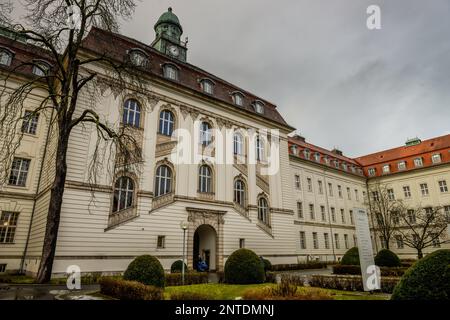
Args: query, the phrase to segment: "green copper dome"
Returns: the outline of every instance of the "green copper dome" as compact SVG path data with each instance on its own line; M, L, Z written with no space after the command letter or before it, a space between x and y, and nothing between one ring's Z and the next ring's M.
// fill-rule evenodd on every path
M182 27L177 16L172 12L172 8L170 7L169 7L167 12L163 13L159 19L158 20L154 27L156 32L156 30L159 25L167 23L167 24L171 24L175 25L180 28L182 34L182 31L183 33Z

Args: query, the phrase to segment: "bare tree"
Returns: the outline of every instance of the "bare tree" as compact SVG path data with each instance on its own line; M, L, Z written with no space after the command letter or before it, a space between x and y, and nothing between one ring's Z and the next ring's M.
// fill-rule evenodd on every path
M444 240L446 237L446 231L448 222L448 218L441 206L429 207L420 207L410 208L405 207L398 211L401 223L397 229L397 233L402 236L403 244L409 247L416 249L419 259L423 257L423 249L434 246L440 246L440 244L448 242L448 240Z
M395 199L388 186L380 183L369 186L367 204L369 208L369 213L375 226L373 226L376 235L377 231L383 238L385 242L386 249L390 249L390 241L395 231L399 221L398 216L398 212L402 207L401 202Z
M24 0L27 13L24 24L9 24L14 34L26 41L29 47L47 56L53 65L40 76L24 78L23 82L13 88L7 84L11 77L24 66L42 68L40 64L34 61L26 61L15 67L4 77L0 89L0 166L4 168L5 176L14 154L21 142L20 125L23 120L24 103L30 95L37 90L45 93L39 105L28 117L41 113L50 114L50 125L56 134L56 149L54 159L54 179L51 185L47 221L41 261L37 277L39 284L50 281L55 251L67 171L66 157L70 138L74 128L78 126L90 126L97 131L98 140L114 148L120 156L123 168L129 163L138 163L141 158L139 145L131 134L122 128L106 123L97 112L94 104L101 76L88 66L101 63L107 67L111 81L114 85L114 90L123 91L131 86L137 90L144 90L137 68L130 63L120 62L108 58L107 54L100 57L81 58L82 42L92 26L96 26L111 31L118 31L118 20L130 18L135 8L135 2L131 0ZM80 106L80 97L83 93L92 96L92 106ZM100 149L97 145L92 164L93 169L99 165L97 157ZM2 10L1 21L3 25L9 23L7 12ZM9 3L2 1L6 8Z

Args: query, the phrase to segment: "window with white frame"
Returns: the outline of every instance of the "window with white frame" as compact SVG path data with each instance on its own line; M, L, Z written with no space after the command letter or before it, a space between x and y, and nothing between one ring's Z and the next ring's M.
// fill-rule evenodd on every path
M411 198L411 191L409 186L403 186L404 196L406 199Z
M202 145L205 146L209 145L211 143L212 139L212 132L211 127L209 123L205 121L202 121L200 125L200 140Z
M211 193L212 191L212 175L211 168L207 165L202 165L199 170L199 192L204 193Z
M324 241L325 249L330 249L329 235L328 233L324 233Z
M359 201L359 194L357 189L354 190L355 194L355 197L356 201Z
M123 124L132 126L136 127L140 127L140 123L141 109L139 103L135 100L133 99L129 99L125 101L123 109Z
M381 248L387 248L386 240L384 236L379 236L379 237Z
M315 213L314 204L309 204L309 208L310 218L311 220L315 220Z
M114 213L133 207L134 197L134 184L132 178L125 176L121 176L123 177L118 178L115 184L114 189L113 205L112 212Z
M334 161L335 168L337 168L338 170L340 162L337 160Z
M240 238L239 241L239 247L240 249L245 248L245 240L244 238Z
M265 152L264 143L263 139L259 136L257 136L256 139L256 153L257 161L264 161L265 157Z
M349 210L350 222L353 226L354 225L353 212L353 210Z
M398 170L401 171L406 169L406 161L402 161L398 162Z
M329 160L328 156L324 156L323 159L325 164L328 165L329 165L330 160Z
M393 201L394 199L395 201L395 197L394 190L392 188L388 188L390 189L387 189L387 193L388 199Z
M338 185L338 196L339 198L343 198L342 190L342 186L340 185Z
M233 96L234 103L238 106L243 106L243 95L240 93L234 93Z
M303 203L301 202L297 202L297 212L298 218L302 219L304 218L303 211Z
M245 207L245 185L243 181L239 179L237 179L234 183L234 202L243 208Z
M305 149L303 150L304 158L309 160L310 158L310 154L311 154L309 149Z
M332 183L328 183L329 195L329 196L333 196L333 190Z
M446 205L445 207L444 205L444 211L447 219L447 223L449 223L450 225L450 205Z
M420 156L419 158L415 158L414 161L415 168L416 167L422 167L423 165L423 160Z
M368 175L371 176L375 176L376 172L376 169L374 168L369 168L368 171Z
M27 177L30 165L31 160L22 158L15 157L13 160L8 184L12 186L26 187L24 186L26 186Z
M267 200L263 197L260 197L258 201L258 220L267 225L270 226L269 219L269 212L268 204Z
M22 125L21 129L22 133L34 135L36 134L38 122L39 115L38 114L33 112L34 111L25 111L22 123Z
M158 133L167 136L172 136L174 129L175 120L174 122L174 116L172 112L168 110L163 110L160 112L159 123L159 128Z
M313 248L315 249L319 249L319 245L318 236L317 232L313 232L312 234L313 240Z
M41 77L46 76L48 72L50 69L50 65L44 62L38 61L40 62L34 62L34 63L32 71L33 74Z
M447 180L440 180L439 182L438 180L439 188L441 193L447 193L448 191L448 187L446 181Z
M312 192L313 191L312 180L311 178L307 178L307 186L308 192Z
M344 209L340 209L341 217L342 224L345 224L346 222L345 215L345 211Z
M348 235L349 234L344 234L344 241L345 249L348 249L349 248Z
M335 247L336 249L340 249L340 247L339 234L335 233L334 235L335 239Z
M17 224L19 213L17 212L13 212L3 211L2 213L1 211L0 222L0 244L3 243L14 243L14 239L16 231Z
M300 175L295 175L295 186L297 190L300 190L301 188L301 184Z
M439 154L433 154L431 158L432 159L432 163L434 164L441 163L441 155Z
M306 243L306 236L304 231L300 231L300 247L301 249L305 249L307 248Z
M403 237L400 235L396 235L395 237L397 245L398 250L399 249L403 249L404 247Z
M343 170L347 171L348 169L348 165L346 163L342 163L342 166Z
M157 238L157 249L164 249L165 247L165 236L161 235L160 234Z
M243 155L243 138L241 134L237 132L235 132L233 138L233 149L234 155Z
M205 79L206 80L202 80L201 83L202 90L206 93L212 95L214 92L214 85L212 81Z
M149 62L148 57L145 53L139 50L131 50L129 54L130 60L130 61L134 66L141 67L147 67Z
M427 183L421 183L420 186L420 188L422 196L428 196L429 194L428 186Z
M387 174L390 173L390 165L384 165L382 168L383 174Z
M351 200L351 192L349 187L346 188L347 192L348 200Z
M264 112L264 106L262 102L256 101L254 104L255 111L260 114L263 114Z
M316 162L320 162L320 157L321 159L320 153L316 152L314 156Z
M332 222L336 222L336 217L335 208L333 207L329 208L331 209L331 214Z
M321 214L322 221L326 221L326 217L325 206L321 205L323 206L320 206Z
M407 215L408 223L411 224L415 224L416 222L416 217L415 210L411 209L408 209L407 211Z
M323 194L323 184L321 180L318 180L318 190L319 194Z
M177 81L179 78L179 72L178 68L173 65L169 64L165 64L163 69L164 75L165 78Z
M432 235L431 233L432 241L432 245L434 248L438 248L441 247L439 236L437 233L433 233Z
M11 65L13 56L12 52L11 52L8 50L0 48L0 65L9 66Z
M372 193L372 197L373 201L379 201L380 199L378 191L373 191Z
M155 187L155 196L158 197L172 192L172 172L171 168L166 165L161 165L157 168L156 172Z
M357 237L354 233L353 238L353 242L355 247L357 247L358 246L357 241Z

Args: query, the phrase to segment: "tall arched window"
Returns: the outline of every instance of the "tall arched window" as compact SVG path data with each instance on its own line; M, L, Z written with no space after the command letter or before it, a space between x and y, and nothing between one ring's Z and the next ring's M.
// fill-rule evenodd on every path
M155 195L156 197L171 193L172 189L172 173L171 169L167 166L166 165L162 165L157 168L156 172L155 189Z
M257 136L256 139L256 155L257 161L263 161L264 159L264 155L265 151L264 147L264 143L261 137L259 136Z
M118 179L115 184L114 191L113 207L112 212L118 212L124 210L133 206L134 192L134 184L132 179L128 177L124 176Z
M159 125L159 133L163 135L170 136L172 135L174 128L174 116L172 112L168 110L163 110L160 112Z
M260 197L258 201L258 219L262 222L267 225L269 225L268 207L268 203L266 199L264 197Z
M235 133L234 136L233 143L234 141L233 146L234 154L237 155L242 155L243 153L243 138L241 134L239 133Z
M10 66L11 64L13 55L9 50L0 48L0 65Z
M212 140L212 136L210 124L209 123L204 121L204 122L201 123L200 128L200 140L202 145L206 146L210 144Z
M130 99L126 101L125 102L123 112L123 124L138 127L140 126L140 120L141 110L139 104L136 100Z
M212 191L212 174L211 169L210 167L206 165L202 165L199 170L199 191L202 193L211 193Z
M243 181L239 179L234 182L234 202L242 207L245 207L245 185Z

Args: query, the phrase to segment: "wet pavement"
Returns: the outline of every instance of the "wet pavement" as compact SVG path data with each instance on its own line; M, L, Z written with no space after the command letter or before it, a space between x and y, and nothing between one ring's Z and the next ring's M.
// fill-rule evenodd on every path
M46 285L22 285L0 284L0 300L97 300L100 298L97 298L88 294L100 291L98 285L86 285L80 290L69 291L66 286Z

